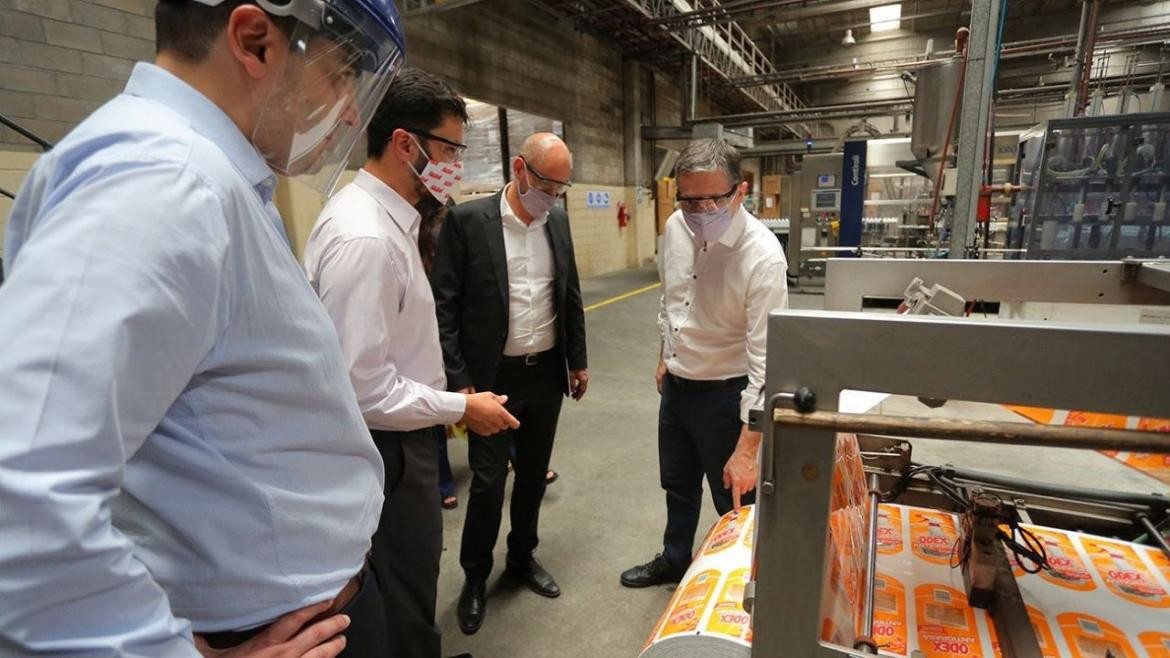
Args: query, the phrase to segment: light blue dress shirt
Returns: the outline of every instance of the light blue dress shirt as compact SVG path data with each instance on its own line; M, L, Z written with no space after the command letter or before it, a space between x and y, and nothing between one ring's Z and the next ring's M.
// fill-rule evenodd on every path
M255 627L291 610L331 598L361 567L382 507L383 466L355 400L334 328L290 250L272 198L275 176L229 117L193 88L159 67L139 63L122 93L88 118L34 166L11 212L5 246L6 281L0 288L0 653L157 656L194 655L190 633Z

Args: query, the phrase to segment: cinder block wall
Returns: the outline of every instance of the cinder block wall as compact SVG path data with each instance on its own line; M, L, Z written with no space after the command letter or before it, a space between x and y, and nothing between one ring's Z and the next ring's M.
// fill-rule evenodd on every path
M59 140L79 121L122 89L135 61L154 59L154 0L0 0L0 111L52 142ZM10 129L0 127L0 150L34 150L34 146Z

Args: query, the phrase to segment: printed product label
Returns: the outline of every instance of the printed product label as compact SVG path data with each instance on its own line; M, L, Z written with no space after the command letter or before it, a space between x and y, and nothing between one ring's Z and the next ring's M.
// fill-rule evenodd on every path
M742 507L737 511L730 512L722 517L713 530L707 544L701 552L708 555L720 552L734 545L738 540L748 518L751 513L751 508Z
M1157 608L1170 608L1170 597L1134 550L1128 545L1094 537L1085 536L1080 539L1101 578L1115 595L1141 605Z
M680 633L688 633L696 630L721 574L718 570L710 569L699 573L680 587L681 592L670 612L666 623L661 633L662 638Z
M1067 534L1059 531L1028 526L1028 528L1044 546L1050 568L1040 571L1037 575L1048 582L1066 589L1081 591L1091 591L1097 588L1088 567L1078 553L1074 544ZM1015 572L1018 579L1025 573L1016 565ZM1013 553L1010 560L1015 564L1015 557ZM1028 567L1034 569L1035 565L1029 562Z
M1101 619L1080 613L1071 612L1058 615L1056 619L1067 644L1072 653L1072 658L1106 658L1111 655L1115 658L1136 658L1136 654L1121 631Z
M913 554L930 563L945 565L950 564L954 547L957 540L957 534L953 515L914 509L909 511L911 522L911 542Z
M1159 549L1150 547L1147 551L1147 557L1150 561L1160 572L1166 581L1170 583L1170 559Z
M708 632L727 636L738 639L743 637L751 621L750 615L743 609L742 604L744 591L750 574L750 569L744 568L732 572L728 577L716 602L706 628Z
M1149 658L1170 658L1170 633L1153 631L1149 631L1138 634L1138 639L1142 646L1145 650Z
M903 516L901 507L885 504L879 505L877 538L879 555L895 555L901 553L903 549Z
M875 575L874 598L874 637L881 651L904 657L907 653L907 614L905 588L898 580L887 574L879 572Z
M915 588L919 648L927 658L956 658L982 655L980 639L977 633L973 609L969 607L965 595L956 589L936 584L925 584Z
M1043 613L1031 606L1027 606L1026 608L1029 619L1037 637L1043 658L1061 658L1053 635L1046 618Z

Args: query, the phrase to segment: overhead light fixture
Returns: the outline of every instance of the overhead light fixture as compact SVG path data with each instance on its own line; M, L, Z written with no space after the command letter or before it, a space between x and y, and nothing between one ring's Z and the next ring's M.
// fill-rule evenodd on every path
M851 46L856 44L856 39L855 39L851 28L846 30L846 33L841 43L845 46Z
M900 28L901 7L901 3L873 7L869 9L871 28L871 32L881 32L885 31L896 30Z

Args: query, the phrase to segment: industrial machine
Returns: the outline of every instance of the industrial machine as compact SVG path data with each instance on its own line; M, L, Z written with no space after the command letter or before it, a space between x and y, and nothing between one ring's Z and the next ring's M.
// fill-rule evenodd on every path
M1050 120L1022 133L1019 139L1020 192L1016 195L1008 229L1008 246L1025 250L1024 257L1031 259L1111 259L1170 255L1170 219L1167 215L1170 181L1170 113L1143 113Z
M1074 326L1046 323L842 312L822 312L780 312L770 318L765 404L751 421L763 434L753 573L743 600L753 617L752 656L820 657L873 655L891 646L874 619L895 600L879 567L879 510L897 503L923 521L917 542L943 541L933 518L951 519L954 540L936 546L940 573L949 574L951 586L923 587L899 595L903 607L917 608L917 639L934 639L921 656L979 655L1024 658L1059 655L1037 608L1030 607L1017 581L1031 573L1065 574L1065 549L1042 538L1065 531L1036 531L1036 527L1066 529L1086 545L1134 547L1116 539L1149 538L1150 565L1161 554L1170 566L1170 549L1162 535L1170 525L1170 498L1061 486L944 464L917 463L906 437L1019 445L1170 453L1170 434L1133 430L1043 426L1014 422L840 412L839 401L847 391L872 391L920 397L1164 418L1170 418L1170 328L1162 326ZM1156 262L956 261L839 259L828 261L827 308L860 310L868 297L902 297L915 276L930 284L909 292L939 295L945 289L968 299L1112 303L1170 304L1170 267ZM1167 606L1142 608L1143 644L1112 634L1092 616L1063 614L1061 624L1080 624L1077 656L1159 656L1153 646L1170 638L1170 572L1158 577ZM855 435L863 468L852 489L862 502L852 510L834 507L841 485L841 437ZM1142 591L1121 557L1104 548L1090 556L1118 600ZM996 651L981 652L947 629L970 621L992 635ZM863 539L843 547L841 514L852 514ZM853 601L843 624L831 625L825 613L837 600ZM841 552L861 566L852 579L842 576ZM1058 628L1067 644L1073 629Z

